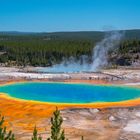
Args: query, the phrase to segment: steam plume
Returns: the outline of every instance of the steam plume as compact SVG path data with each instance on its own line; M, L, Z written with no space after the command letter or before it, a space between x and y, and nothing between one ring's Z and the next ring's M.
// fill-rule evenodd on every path
M94 72L99 70L105 66L109 65L108 64L108 55L109 51L114 50L118 47L120 42L122 38L124 33L120 31L108 31L105 36L105 37L101 42L97 43L93 50L92 57L92 62L90 65L88 61L88 56L86 56L84 55L79 58L81 59L77 61L76 58L72 57L68 58L70 59L65 59L59 64L53 65L52 67L42 68L38 69L38 71L47 72L67 72L65 73L71 72L75 72L90 71L90 72L94 71Z
M96 45L93 50L93 55L92 60L93 62L91 68L92 71L97 71L102 68L102 67L107 66L108 62L108 57L107 59L108 53L109 51L117 48L123 36L123 33L120 31L109 31L103 40Z

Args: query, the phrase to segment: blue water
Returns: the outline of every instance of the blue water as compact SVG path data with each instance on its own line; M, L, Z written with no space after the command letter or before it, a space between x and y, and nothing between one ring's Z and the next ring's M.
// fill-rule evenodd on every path
M34 82L31 82L27 83L18 83L9 85L1 86L0 87L0 92L2 92L8 94L9 96L21 99L39 101L46 102L65 103L84 103L103 102L116 102L133 99L140 98L140 89L136 88L125 87L107 86L92 85L86 84L76 84L56 83L50 83Z
M89 63L89 65L87 64L81 65L78 63L71 63L67 65L62 64L58 64L54 65L51 67L42 67L36 68L36 71L46 73L71 73L82 72L86 71L87 72L92 72L91 66L92 67Z

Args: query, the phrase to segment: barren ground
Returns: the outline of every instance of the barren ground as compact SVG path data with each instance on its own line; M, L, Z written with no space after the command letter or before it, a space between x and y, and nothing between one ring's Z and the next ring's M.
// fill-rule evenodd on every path
M94 140L92 139L101 140L109 140L107 139L116 140L140 140L140 108L138 105L133 107L123 107L123 104L122 107L104 108L78 108L70 107L64 108L60 106L62 116L64 120L63 127L65 129L66 135L70 140L78 140L82 136L84 136L85 140ZM10 82L27 81L37 81L35 80L44 81L81 82L95 84L113 84L126 85L140 87L140 69L122 69L112 70L114 69L100 71L102 73L82 73L60 74L44 74L29 72L28 73L23 70L16 68L10 68L0 67L0 83L3 84ZM15 100L6 98L2 95L0 95L0 110L1 114L5 116L6 123L5 124L13 130L18 140L29 140L32 134L33 129L35 124L37 125L40 134L44 137L49 136L50 128L50 117L52 113L52 110L55 110L55 106L25 102Z

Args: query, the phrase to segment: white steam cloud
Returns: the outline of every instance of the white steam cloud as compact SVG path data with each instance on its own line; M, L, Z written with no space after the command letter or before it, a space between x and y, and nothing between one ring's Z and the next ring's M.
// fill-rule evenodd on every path
M95 46L93 50L93 56L92 60L93 62L91 68L92 71L97 71L99 70L105 66L109 65L108 64L108 53L109 51L117 48L123 36L123 33L120 31L109 31L106 35L104 39Z
M76 58L72 57L70 57L67 61L64 57L64 59L60 64L56 64L50 67L44 68L40 67L42 68L38 68L38 71L42 72L53 73L64 73L62 72L67 73L76 72L89 71L91 69L91 65L87 62L88 58L87 56L83 55L80 57L80 60L76 60Z
M94 72L98 71L102 68L108 65L108 55L109 51L114 50L118 47L121 40L123 36L123 33L120 31L108 31L110 32L106 32L106 34L104 38L101 42L97 43L93 50L92 55L92 63L89 64L88 59L88 57L83 55L83 56L80 57L80 60L77 61L76 58L72 57L71 57L67 60L64 59L60 64L53 65L52 67L40 68L39 67L38 71L43 72L57 73L58 72L70 73L73 72L81 72L85 71Z

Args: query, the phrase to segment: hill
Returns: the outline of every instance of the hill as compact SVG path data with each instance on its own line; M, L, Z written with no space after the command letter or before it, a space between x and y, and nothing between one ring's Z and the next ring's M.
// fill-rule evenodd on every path
M71 32L54 32L50 33L44 32L36 33L38 32L19 32L15 31L7 32L2 31L4 32L0 32L0 36L19 37L23 37L34 38L32 37L37 38L41 38L46 37L50 39L63 40L83 40L81 39L87 40L91 40L98 41L102 39L106 33L107 32L99 31L87 31ZM140 39L140 29L137 29L133 30L119 30L124 33L124 38L127 39Z

